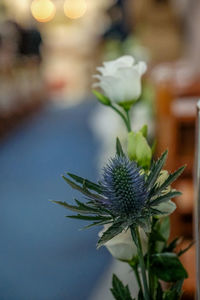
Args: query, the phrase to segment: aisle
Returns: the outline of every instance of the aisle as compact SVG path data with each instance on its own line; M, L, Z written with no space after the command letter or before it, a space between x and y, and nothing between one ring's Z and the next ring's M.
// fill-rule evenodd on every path
M1 193L0 208L0 300L87 300L92 290L101 275L105 270L110 260L110 256L104 248L96 251L95 246L97 239L97 230L77 231L84 223L64 218L69 213L62 208L51 203L47 199L64 200L70 201L74 196L80 196L67 186L60 176L65 171L77 172L81 175L90 178L96 177L96 169L97 153L99 146L89 127L88 119L95 106L90 102L66 109L50 106L45 108L38 114L22 125L5 140L0 145L0 189Z

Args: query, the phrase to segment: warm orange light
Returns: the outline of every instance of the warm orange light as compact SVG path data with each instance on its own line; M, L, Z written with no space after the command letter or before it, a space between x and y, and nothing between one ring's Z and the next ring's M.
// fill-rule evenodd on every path
M67 17L72 19L76 19L82 17L85 13L87 9L87 5L85 1L86 0L66 0L64 4L64 12Z
M31 11L33 16L37 21L42 22L47 22L53 19L54 16L56 11L55 5L49 0L34 0L31 5Z

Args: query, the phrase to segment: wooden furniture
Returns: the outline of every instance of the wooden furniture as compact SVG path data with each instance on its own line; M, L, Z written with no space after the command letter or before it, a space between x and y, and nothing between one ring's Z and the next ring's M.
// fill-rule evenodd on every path
M156 86L156 127L157 149L157 155L160 155L167 147L169 151L168 159L166 165L166 169L173 171L182 165L186 164L187 166L182 176L177 181L174 186L184 194L176 199L177 209L175 213L171 215L171 233L172 237L179 236L186 238L185 245L193 239L193 208L194 194L193 179L194 157L195 133L196 111L196 105L197 101L200 97L200 78L195 78L188 84L183 85L177 84L176 80L172 78L155 84ZM183 289L185 290L184 299L194 299L195 289L195 247L193 247L183 255L182 260L189 274L189 278L185 281Z

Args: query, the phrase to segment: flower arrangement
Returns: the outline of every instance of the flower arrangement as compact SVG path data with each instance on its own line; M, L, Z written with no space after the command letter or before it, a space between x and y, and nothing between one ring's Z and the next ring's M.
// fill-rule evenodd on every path
M184 170L184 166L170 174L167 170L163 169L167 156L166 150L157 161L153 160L154 146L150 146L147 139L148 129L145 124L138 132L132 131L130 121L129 112L141 95L142 85L141 77L146 72L146 65L143 61L135 64L133 56L124 56L114 61L104 62L103 66L96 69L101 73L94 76L98 81L95 86L101 88L103 93L93 90L97 98L103 105L114 110L122 119L127 129L127 149L123 149L120 140L116 137L116 152L103 169L101 178L97 183L70 173L62 177L72 188L77 190L85 196L86 201L82 202L75 199L75 205L71 205L65 202L53 201L78 214L69 216L74 219L81 219L91 222L85 228L103 225L104 229L100 232L97 247L106 246L112 255L117 259L129 264L134 272L139 288L137 300L176 300L181 298L183 281L188 276L179 258L190 246L183 250L175 251L181 239L177 238L169 242L170 225L169 216L177 207L171 199L182 194L170 186ZM129 287L124 285L117 276L113 275L112 287L111 291L115 300L133 300Z

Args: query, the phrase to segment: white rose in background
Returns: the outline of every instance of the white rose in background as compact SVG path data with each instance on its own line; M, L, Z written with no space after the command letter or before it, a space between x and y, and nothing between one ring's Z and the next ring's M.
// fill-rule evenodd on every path
M128 231L124 231L113 238L104 244L107 248L113 257L114 257L119 260L128 261L130 261L133 257L137 255L137 249L135 243L134 243L132 238L130 229L126 230ZM139 229L140 233L141 240L143 252L144 255L147 251L148 243L148 239L144 231L141 228ZM108 229L110 227L107 225L105 225L103 231L99 232L99 236L101 237L104 231Z
M141 93L141 76L145 73L147 68L146 63L141 61L136 64L134 58L131 56L124 56L112 61L104 62L102 67L98 67L97 70L102 74L93 76L100 81L92 86L96 87L100 87L104 93L105 96L112 102L120 104L129 102L133 103L135 101L140 97Z

